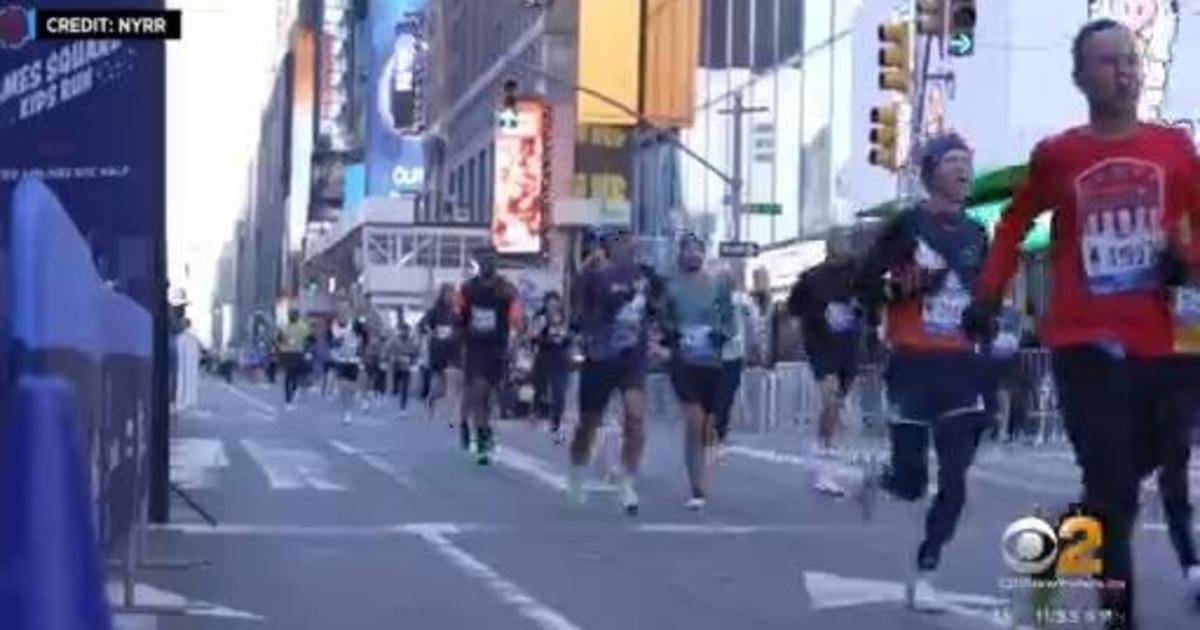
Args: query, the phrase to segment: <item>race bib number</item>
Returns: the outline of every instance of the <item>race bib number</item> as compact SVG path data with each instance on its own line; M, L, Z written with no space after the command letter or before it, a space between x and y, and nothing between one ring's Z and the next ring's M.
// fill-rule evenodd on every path
M1181 324L1200 327L1200 286L1179 287L1175 292L1174 309L1176 320Z
M854 330L857 322L855 311L850 305L843 302L830 302L826 308L826 322L832 332L839 333L850 332Z
M436 328L435 335L438 340L445 341L451 339L453 332L453 328L448 325L441 325Z
M1177 352L1189 354L1200 354L1200 287L1193 286L1179 288L1175 292L1173 310L1175 325L1175 348Z
M926 332L935 335L955 335L960 333L963 314L971 301L971 295L961 284L954 275L950 274L947 278L943 288L925 298L922 305L922 319Z
M1156 289L1160 283L1157 271L1158 258L1165 241L1162 227L1164 176L1161 167L1139 160L1122 158L1107 160L1080 176L1075 183L1080 225L1082 261L1090 292L1094 295L1108 295Z
M616 315L613 330L613 345L618 349L624 350L635 346L638 342L645 311L645 299L643 295L638 295L623 305Z
M707 361L716 359L717 353L712 337L712 327L705 325L696 325L682 327L680 344L684 360Z
M472 309L471 328L474 333L481 334L489 334L495 332L497 328L497 315L495 309Z

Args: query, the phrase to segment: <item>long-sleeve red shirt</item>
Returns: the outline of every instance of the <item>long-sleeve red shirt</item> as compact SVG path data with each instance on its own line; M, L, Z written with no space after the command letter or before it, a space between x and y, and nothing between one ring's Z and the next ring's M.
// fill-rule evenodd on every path
M1119 344L1129 355L1151 357L1171 354L1173 333L1168 298L1158 271L1158 254L1174 237L1182 216L1200 214L1200 160L1190 139L1179 129L1144 123L1132 136L1118 140L1097 138L1087 127L1074 128L1043 141L1033 150L1028 178L999 222L995 237L975 292L981 298L1000 296L1017 268L1019 246L1036 217L1044 211L1053 211L1050 247L1052 296L1043 329L1043 340L1052 347L1100 343Z

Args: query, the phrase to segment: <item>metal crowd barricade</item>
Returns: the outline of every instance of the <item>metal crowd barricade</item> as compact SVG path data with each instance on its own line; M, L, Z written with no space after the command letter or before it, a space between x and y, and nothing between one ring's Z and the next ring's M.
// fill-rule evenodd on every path
M55 375L68 383L77 402L76 431L83 460L78 465L87 471L97 547L118 575L121 599L115 610L161 613L186 613L198 608L191 606L162 607L138 605L133 571L148 565L139 563L141 535L145 531L149 460L148 438L151 425L152 319L145 309L105 284L96 271L91 250L54 194L39 181L20 183L13 202L11 251L14 271L12 297L14 340L22 347L16 373Z
M1022 373L1021 383L1025 386L1025 393L1029 419L1037 422L1037 428L1033 438L1035 445L1060 444L1066 441L1065 430L1062 423L1057 394L1054 384L1050 351L1043 348L1021 350L1019 354L1020 369Z

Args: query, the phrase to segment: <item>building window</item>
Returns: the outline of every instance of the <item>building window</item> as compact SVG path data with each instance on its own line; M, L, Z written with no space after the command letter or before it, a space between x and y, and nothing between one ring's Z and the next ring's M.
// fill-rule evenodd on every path
M395 263L398 259L396 234L379 231L372 231L367 234L367 261L369 266L389 266Z
M416 247L415 264L419 267L433 267L435 260L435 240L433 236L429 235L416 236Z
M463 260L462 255L462 238L458 236L441 236L439 245L438 264L439 268L453 269L457 269L462 267Z

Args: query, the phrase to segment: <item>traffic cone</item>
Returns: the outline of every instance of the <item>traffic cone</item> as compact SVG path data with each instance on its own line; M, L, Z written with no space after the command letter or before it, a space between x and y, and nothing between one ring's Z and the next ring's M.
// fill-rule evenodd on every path
M77 406L71 385L59 377L23 377L14 388L7 421L0 421L0 532L0 582L0 619L5 630L112 630L112 620L103 585L100 560L82 459L75 429Z

